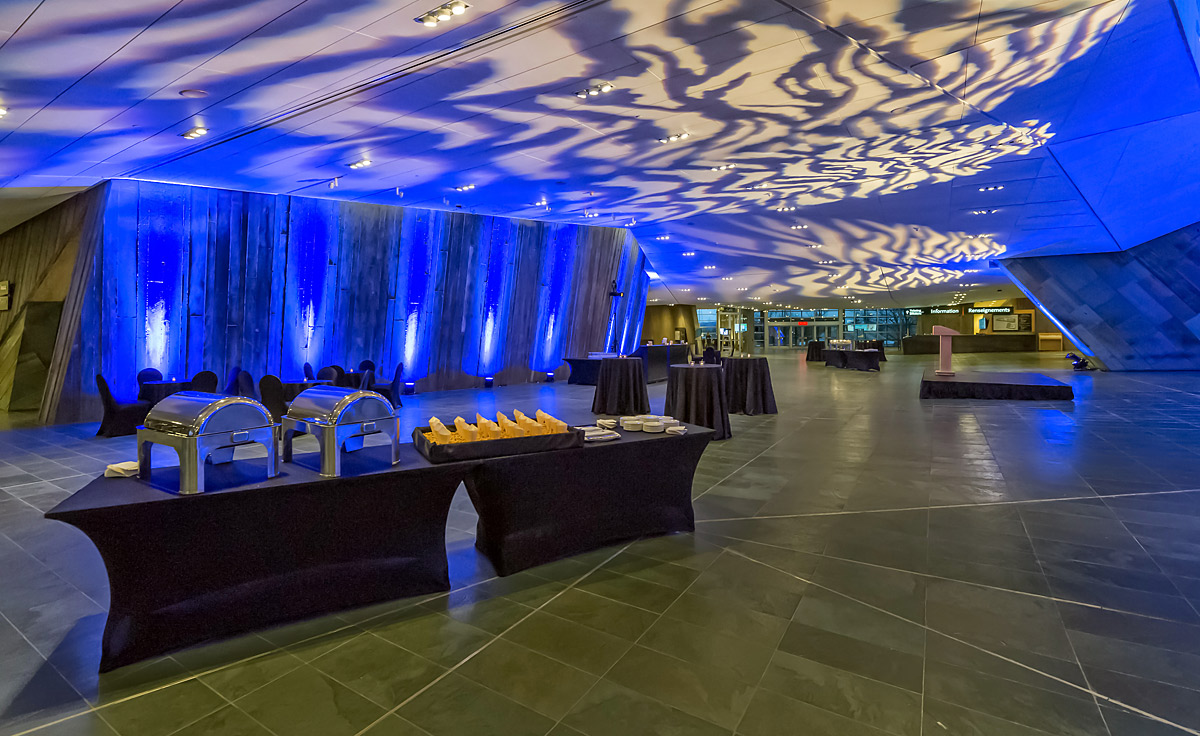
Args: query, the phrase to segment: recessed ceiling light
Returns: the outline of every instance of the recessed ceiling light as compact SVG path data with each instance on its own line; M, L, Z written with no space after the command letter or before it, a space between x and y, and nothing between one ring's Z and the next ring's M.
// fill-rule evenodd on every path
M353 169L358 169L365 168L371 165L372 161L366 158L361 159L348 165Z
M441 22L448 21L454 16L464 14L470 6L464 2L458 0L454 1L433 9L415 18L414 21L422 24L428 27L435 27Z
M721 280L726 281L731 281L735 279L732 277L722 277Z
M781 206L774 209L779 212L789 212L793 211L797 208L793 206L791 207Z
M1004 185L993 185L991 186L979 187L978 191L982 192L1002 190L1004 189Z
M686 288L681 290L681 291L685 292L689 292L693 291L689 288Z
M192 140L208 134L208 129L201 126L197 126L181 134L180 135L186 139Z
M655 237L655 240L664 241L669 239L669 235L661 235Z
M706 270L715 270L717 266L713 265L705 265L703 268Z
M3 117L8 114L8 109L5 107L0 107L0 117Z
M660 138L657 140L661 143L668 143L681 141L689 138L690 134L686 132L676 134L672 134L664 138Z
M711 168L712 171L723 171L735 168L737 164L725 164L717 166Z
M903 190L911 190L917 188L917 184L910 183L905 185L900 188Z
M736 289L738 290L736 291L748 291L748 287L740 287Z
M459 192L464 192L472 190L477 187L473 184L464 185L460 186L454 188L454 191Z
M972 214L977 215L993 214L998 212L998 209L986 209L982 210L976 210L972 211Z
M683 252L681 255L685 257L690 257L695 256L695 252Z
M208 92L204 90L194 89L184 89L179 92L180 96L187 98L203 98L208 96Z
M790 229L796 230L801 229L808 229L809 226L806 224L796 224L798 225L794 225L790 226Z

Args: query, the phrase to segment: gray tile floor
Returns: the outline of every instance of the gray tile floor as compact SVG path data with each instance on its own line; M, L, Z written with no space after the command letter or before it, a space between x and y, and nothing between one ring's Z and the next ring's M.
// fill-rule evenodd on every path
M735 438L709 446L696 477L697 534L636 541L500 579L472 549L474 513L461 491L449 521L453 592L356 610L175 654L100 676L95 672L107 598L104 567L86 537L40 514L134 449L132 441L94 439L94 424L0 432L0 734L161 736L338 734L624 736L643 734L985 735L1152 736L1200 731L1200 490L1200 440L1200 382L1195 374L1072 374L1059 355L962 356L960 365L1002 370L1041 369L1075 385L1076 403L919 401L916 386L929 357L892 358L878 375L829 369L789 354L771 358L780 415L733 418ZM591 388L555 384L407 397L402 421L410 428L430 416L518 408L578 416L590 406ZM652 403L661 410L662 385L651 388Z

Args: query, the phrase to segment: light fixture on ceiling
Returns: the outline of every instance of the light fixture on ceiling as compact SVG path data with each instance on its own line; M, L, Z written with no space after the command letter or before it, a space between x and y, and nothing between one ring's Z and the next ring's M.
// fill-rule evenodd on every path
M740 287L736 289L738 290L736 291L748 291L748 287Z
M979 187L978 191L983 192L1003 190L1005 186L1001 185L992 185L990 186Z
M693 291L689 288L686 288L681 290L683 292L690 292Z
M735 279L732 277L721 277L721 280L724 281L731 281Z
M735 168L737 164L725 164L710 168L713 171L723 171Z
M715 265L707 265L703 266L704 270L713 270L717 269Z
M661 300L656 298L654 299L650 299L647 301L652 302L658 302Z
M685 257L691 257L695 256L695 252L683 252L681 255Z
M660 241L664 241L669 239L669 235L659 235L661 236L657 236L653 239Z
M0 106L0 117L3 117L8 114L8 109L5 107Z
M796 207L792 206L792 207L781 206L774 209L779 212L788 212L795 211Z
M180 134L183 138L190 140L196 139L208 134L209 130L205 127L201 126L196 126Z
M584 218L595 218L600 216L600 213L596 212L586 211L582 214Z
M657 140L661 143L671 143L685 140L689 138L690 134L686 132L682 132L677 134L672 134L664 138L660 138Z
M805 244L805 247L809 248L818 249L823 247L823 245L814 243L815 244Z
M454 188L454 191L459 192L464 192L472 190L477 186L473 184L469 184L460 186Z
M456 1L445 4L427 12L415 18L414 21L422 24L428 27L434 27L438 26L440 22L449 21L454 15L463 15L470 6L464 2L457 0Z
M352 169L360 169L365 168L371 165L372 161L367 158L363 158L348 165Z
M179 95L188 98L203 98L208 96L208 91L197 89L184 89L179 92Z
M591 96L595 96L612 91L615 86L608 82L595 82L589 86L574 93L577 98L585 99Z
M798 224L790 226L790 229L796 230L803 229L808 229L809 226L806 224Z
M646 272L647 277L652 280L660 278L658 273L654 271L648 270Z
M709 299L705 297L699 297L698 296L697 301L706 301Z
M994 209L973 210L971 214L978 215L994 214L998 212L998 211L998 209Z
M540 200L532 204L531 206L543 206L543 207L548 205L547 199L543 196Z

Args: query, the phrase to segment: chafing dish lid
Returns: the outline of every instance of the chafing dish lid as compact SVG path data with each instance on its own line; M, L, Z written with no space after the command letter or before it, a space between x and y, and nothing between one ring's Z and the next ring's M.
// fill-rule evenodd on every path
M144 424L146 428L177 435L194 436L259 428L273 425L272 418L265 406L251 398L193 391L185 391L170 395L157 403L147 415Z
M287 416L293 419L327 425L350 424L375 420L394 418L394 410L390 402L381 395L372 391L323 385L309 388L300 393L290 404Z

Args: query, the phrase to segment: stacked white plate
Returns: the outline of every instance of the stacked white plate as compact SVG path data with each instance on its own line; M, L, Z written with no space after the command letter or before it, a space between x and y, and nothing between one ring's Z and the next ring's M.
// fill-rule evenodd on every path
M640 417L621 417L620 424L621 428L628 431L642 431L643 427L643 419Z

